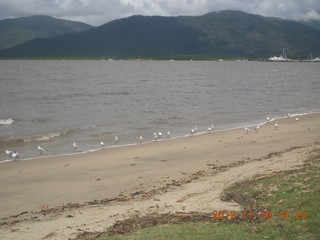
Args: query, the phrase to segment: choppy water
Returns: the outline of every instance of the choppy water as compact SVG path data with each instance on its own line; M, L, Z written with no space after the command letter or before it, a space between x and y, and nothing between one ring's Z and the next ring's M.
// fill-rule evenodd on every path
M104 141L107 147L114 145L113 137L117 134L120 144L137 143L141 134L146 142L153 139L153 132L171 132L171 136L186 136L194 125L198 125L198 131L205 131L213 123L217 129L223 129L254 124L265 121L267 116L281 117L289 113L299 113L320 112L320 70L318 63L291 62L287 63L255 62L173 61L70 61L10 60L12 61L0 61L0 161L9 158L4 154L5 149L20 151L21 158L38 157L39 153L35 148L40 145L49 151L48 155L72 153L72 141L77 141L79 151L84 151L99 148L100 141Z

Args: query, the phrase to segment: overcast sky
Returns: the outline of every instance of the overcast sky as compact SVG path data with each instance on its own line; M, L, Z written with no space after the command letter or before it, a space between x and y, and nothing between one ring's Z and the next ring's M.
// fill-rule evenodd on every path
M320 20L320 0L0 0L0 19L21 17L35 15L48 15L56 18L60 18L84 22L96 26L103 24L112 20L138 14L143 15L156 15L167 16L190 15L201 15L212 11L227 10L239 10L250 13L296 20L307 20L311 19Z

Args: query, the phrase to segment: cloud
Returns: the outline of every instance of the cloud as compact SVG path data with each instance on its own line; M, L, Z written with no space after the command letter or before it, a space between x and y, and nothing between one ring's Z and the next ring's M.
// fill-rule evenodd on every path
M49 15L54 17L86 22L93 25L99 25L107 22L111 20L138 14L143 15L157 15L166 16L189 15L200 15L211 11L230 10L239 10L250 13L259 14L265 16L279 17L288 19L303 20L315 19L320 20L320 0L223 0L22 0L0 0L0 19L43 14L44 15Z

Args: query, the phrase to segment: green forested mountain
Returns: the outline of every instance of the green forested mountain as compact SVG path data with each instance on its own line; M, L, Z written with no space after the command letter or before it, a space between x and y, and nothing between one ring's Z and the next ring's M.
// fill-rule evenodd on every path
M240 56L251 57L266 57L280 54L284 47L289 57L306 57L311 51L315 54L320 52L320 31L300 23L281 19L264 17L245 13L238 11L213 12L202 16L161 17L157 16L134 16L113 21L92 29L83 32L68 34L48 39L35 39L15 47L0 51L0 57L7 57L54 56L58 57L79 56L116 56L120 57L131 56L206 55L222 57L236 57Z
M42 15L34 15L36 16L25 17L14 19L10 19L0 20L0 49L12 47L14 46L36 38L49 38L61 35L68 33L76 32L80 32L92 28L90 25L78 22L64 20Z
M320 20L312 20L308 21L301 21L301 23L306 24L304 25L310 26L320 31Z

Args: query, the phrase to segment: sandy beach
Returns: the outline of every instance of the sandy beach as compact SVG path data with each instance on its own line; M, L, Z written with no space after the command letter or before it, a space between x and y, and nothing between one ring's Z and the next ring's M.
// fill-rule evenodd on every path
M93 152L66 156L46 157L24 161L8 162L0 164L0 223L5 223L0 226L0 239L67 239L75 235L79 228L88 231L100 231L113 224L116 220L123 219L140 210L142 214L154 211L162 212L191 211L209 212L223 209L238 210L239 206L234 203L224 203L219 199L219 195L224 188L233 182L252 177L259 173L267 173L299 167L312 148L319 147L320 137L320 114L309 114L302 116L279 119L277 129L274 121L267 123L256 130L252 126L247 134L243 128L223 131L214 131L203 134L181 138L164 140L130 146L109 148ZM84 205L87 201L130 196L134 193L141 191L146 192L163 187L166 183L170 183L174 180L179 181L199 171L203 172L203 176L174 189L169 189L147 199L141 197L124 202L112 202L106 205ZM42 210L65 206L71 203L78 203L84 206L74 209L67 209L56 214L46 215L41 214ZM213 168L240 163L239 166L233 167L226 171L212 175ZM282 155L273 157L269 154L280 151ZM16 219L20 219L14 224L6 224ZM33 216L38 221L31 221ZM16 218L11 216L22 214ZM65 217L72 214L72 218Z

